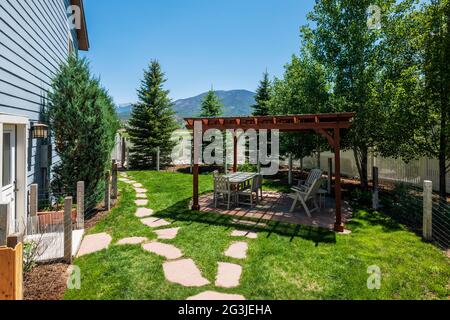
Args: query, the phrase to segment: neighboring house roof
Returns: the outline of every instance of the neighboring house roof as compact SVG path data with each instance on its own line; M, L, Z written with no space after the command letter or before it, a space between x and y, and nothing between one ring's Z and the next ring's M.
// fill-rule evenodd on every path
M83 1L84 0L71 0L71 4L77 6L81 7L81 29L78 29L77 32L78 45L78 49L84 51L88 51L90 46L89 41L87 27L84 10Z

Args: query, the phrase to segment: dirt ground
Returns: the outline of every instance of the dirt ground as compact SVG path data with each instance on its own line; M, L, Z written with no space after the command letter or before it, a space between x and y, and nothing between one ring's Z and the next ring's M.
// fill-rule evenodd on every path
M24 291L24 300L61 300L64 294L68 277L67 272L69 265L61 263L52 264L39 265L30 272L24 275L23 289Z

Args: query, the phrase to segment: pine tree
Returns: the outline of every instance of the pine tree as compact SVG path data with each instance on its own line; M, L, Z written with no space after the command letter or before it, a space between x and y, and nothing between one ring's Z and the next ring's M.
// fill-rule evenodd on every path
M115 137L119 124L112 99L105 90L100 86L99 81L91 76L87 61L70 55L68 62L62 65L52 82L52 89L49 95L49 105L46 113L49 123L52 137L55 141L55 150L60 160L52 169L54 178L50 187L54 194L63 194L76 196L76 185L78 181L85 181L86 194L90 195L90 201L93 206L103 196L105 174L110 168L111 154L115 141Z
M257 90L255 98L256 104L252 106L253 110L254 110L253 115L256 116L265 116L270 114L269 104L271 97L271 87L272 85L269 79L269 75L267 71L263 74L263 78L260 82L260 84Z
M149 69L144 71L144 77L138 90L138 94L139 102L133 108L132 115L128 125L128 131L132 146L130 150L130 164L132 168L139 169L145 169L154 168L156 164L156 148L160 148L162 163L166 163L175 143L170 139L172 134L177 128L171 101L168 96L169 92L162 87L166 81L165 76L158 61L153 60L150 64Z
M200 117L218 117L222 115L223 104L221 102L219 98L216 94L213 89L211 89L204 98L201 104L201 107L202 111L200 115Z

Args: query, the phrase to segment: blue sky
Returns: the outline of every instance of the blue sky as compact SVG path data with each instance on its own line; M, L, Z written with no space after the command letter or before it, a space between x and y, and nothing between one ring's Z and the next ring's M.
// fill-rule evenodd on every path
M272 76L282 76L283 66L289 61L292 54L298 53L300 45L299 28L306 23L306 14L313 8L314 0L121 0L85 0L85 5L91 48L89 52L81 54L90 60L92 71L101 78L102 82L118 104L136 101L136 89L140 83L143 70L152 58L159 60L168 80L165 87L171 91L170 97L174 99L187 98L209 90L212 84L216 90L245 89L254 91L266 67Z

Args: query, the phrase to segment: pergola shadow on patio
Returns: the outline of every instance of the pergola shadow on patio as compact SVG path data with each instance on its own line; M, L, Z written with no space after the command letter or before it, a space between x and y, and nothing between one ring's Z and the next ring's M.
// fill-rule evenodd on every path
M341 130L350 128L352 119L355 117L355 113L335 113L333 114L297 115L275 116L229 117L207 118L186 118L185 120L187 129L193 130L193 139L194 143L193 154L193 201L192 210L197 211L202 209L199 196L199 180L198 182L200 159L200 149L201 149L203 133L212 129L223 131L230 131L233 133L234 153L233 172L237 172L238 159L237 160L238 137L236 133L239 130L277 130L281 132L297 132L312 131L325 137L335 153L335 197L334 224L333 229L338 232L344 232L345 217L343 215L341 187L341 161L340 157L341 145ZM301 223L301 218L292 218L295 223ZM329 225L326 221L322 224ZM324 221L330 220L324 217Z
M247 205L231 208L229 211L224 204L220 205L216 208L214 205L214 198L212 193L206 194L199 197L200 212L217 213L223 215L233 216L237 220L241 221L246 218L258 221L258 224L263 225L268 221L272 221L296 224L307 226L318 227L330 230L334 230L335 218L335 201L331 198L326 197L324 206L318 211L313 213L311 218L307 216L303 209L297 208L292 214L290 210L293 200L287 194L275 192L263 192L263 200L253 207ZM350 206L344 202L342 209L342 223L347 223L351 217L352 212Z

